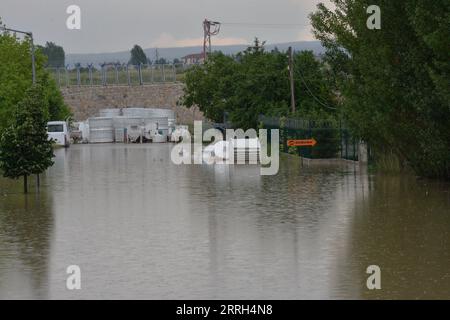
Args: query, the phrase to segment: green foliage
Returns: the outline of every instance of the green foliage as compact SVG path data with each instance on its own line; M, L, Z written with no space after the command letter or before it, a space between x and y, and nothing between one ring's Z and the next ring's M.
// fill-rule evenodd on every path
M164 65L169 63L168 62L165 58L160 57L162 58L158 58L160 59L154 61L154 64Z
M131 57L129 63L133 65L146 64L148 61L147 57L145 53L142 48L138 45L135 45L131 50Z
M294 69L295 87L296 103L298 111L295 116L313 120L328 120L335 119L337 115L337 103L332 85L330 85L331 79L327 65L315 57L312 51L304 51L294 55Z
M45 96L45 90L41 85L36 85L27 90L24 99L18 104L14 113L13 122L1 135L0 140L0 167L5 177L16 179L23 176L26 184L26 177L32 174L40 174L53 164L52 160L53 156L52 142L48 140L48 136L46 128L48 117L46 110L48 110L48 102Z
M376 168L378 172L387 173L397 173L402 172L404 168L403 168L401 163L400 160L397 155L390 150L386 150L385 152L381 153L379 153L379 155L375 160L375 162Z
M39 83L43 88L46 100L48 104L48 115L49 121L64 121L71 117L72 115L71 111L65 103L62 95L55 81L51 77L49 73L43 73L41 78L39 79Z
M219 53L215 53L209 57L208 62L201 66L195 66L188 71L185 76L185 94L183 98L183 104L190 108L197 104L206 117L216 122L223 122L224 112L229 104L228 96L232 95L234 71L236 65L232 58Z
M339 131L333 128L334 129L330 129L316 130L312 131L312 137L318 142L316 146L311 149L311 157L313 158L322 159L337 158L341 147L340 145L341 141L341 137L340 136Z
M375 151L392 150L399 159L412 167L418 175L450 178L450 96L449 92L450 54L448 43L450 32L450 2L443 0L432 1L422 0L407 0L401 1L379 0L374 2L366 0L332 0L336 8L331 10L322 4L318 4L318 9L311 17L316 36L328 50L325 59L334 77L336 87L342 95L342 102L345 114L354 132L366 140ZM369 30L366 25L368 15L365 8L373 3L381 7L382 30Z
M327 83L325 66L315 58L312 52L301 52L295 55L294 73L295 77L297 111L295 115L290 114L290 92L287 54L278 51L266 52L263 44L257 38L253 46L233 57L218 52L211 54L205 64L194 67L187 72L185 79L185 92L182 103L188 107L196 105L204 114L208 118L216 122L222 122L226 111L234 126L245 129L258 127L258 115L263 114L269 116L293 116L297 117L314 116L319 112L322 114L336 116L335 103L332 99L332 92ZM309 86L306 90L305 82Z
M38 46L38 48L47 58L47 65L45 66L54 67L64 67L65 65L65 53L63 47L59 46L52 42L46 42L46 46Z
M21 40L12 34L4 32L0 34L0 133L11 124L15 107L24 97L26 90L31 87L32 83L31 48L31 41L27 38ZM70 114L70 110L64 102L61 94L54 81L50 78L49 74L44 68L46 61L45 56L38 50L35 52L37 80L44 88L45 95L49 107L48 112L51 120L65 120Z

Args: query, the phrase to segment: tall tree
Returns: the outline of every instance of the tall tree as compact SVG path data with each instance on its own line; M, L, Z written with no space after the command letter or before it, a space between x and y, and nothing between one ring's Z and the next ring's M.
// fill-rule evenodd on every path
M294 75L295 83L296 105L297 108L296 115L303 118L313 118L324 119L337 117L336 95L333 91L333 87L330 83L330 77L327 66L314 55L313 51L302 51L294 54Z
M300 52L295 55L294 72L296 87L296 101L297 111L295 115L291 114L290 107L290 92L287 53L278 51L266 52L263 43L256 39L254 45L234 57L228 56L217 52L210 55L206 63L192 68L187 72L185 82L184 105L190 107L196 104L207 118L217 122L222 122L226 111L234 126L242 128L256 128L258 124L258 116L262 114L274 116L293 116L305 118L326 118L335 116L335 102L333 98L332 87L328 85L325 68L322 62L318 61L311 51Z
M148 61L147 57L145 53L142 48L138 45L135 45L131 50L131 57L129 63L132 65L146 64Z
M17 106L14 115L13 124L6 129L2 134L0 138L0 168L2 169L4 177L15 179L23 177L24 181L24 192L28 193L28 176L34 174L38 175L42 173L53 164L53 156L52 142L48 140L48 135L46 130L48 102L45 96L45 89L40 85L35 85L28 89L24 98Z
M390 150L422 176L450 178L450 124L449 75L450 51L448 45L450 26L450 2L443 0L432 1L420 0L393 1L389 0L332 0L335 8L330 10L323 4L318 4L318 9L311 17L316 37L321 40L327 51L325 58L336 75L336 83L342 95L343 105L348 121L356 133L366 140L379 153ZM381 30L372 30L367 27L367 6L377 4L381 9Z
M47 56L47 66L52 67L64 67L65 65L65 53L63 47L59 46L52 42L46 42L46 45L42 47L43 46L38 47L45 56Z
M0 32L0 132L10 124L13 118L13 114L16 106L24 97L26 91L32 84L31 49L30 39L26 38L21 40L13 34L6 32ZM64 120L70 115L70 111L67 105L65 104L60 91L55 82L50 76L49 72L44 68L46 57L38 49L35 54L37 79L45 89L45 93L49 106L49 116L51 120Z

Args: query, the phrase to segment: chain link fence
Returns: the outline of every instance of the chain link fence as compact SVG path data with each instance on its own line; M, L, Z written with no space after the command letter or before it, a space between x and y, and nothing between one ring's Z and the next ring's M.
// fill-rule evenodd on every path
M260 116L259 121L264 129L270 129L280 129L280 151L291 154L296 154L302 157L312 159L330 159L337 158L358 161L359 140L352 136L347 128L341 121L321 120L312 121L312 120L299 119L279 118ZM317 144L312 147L293 147L288 145L288 140L309 140L311 139L317 140ZM270 130L268 132L270 142Z
M120 85L126 85L130 86L156 83L173 82L182 81L186 71L192 66L183 64L156 64L150 65L144 64L138 65L110 64L97 67L91 65L84 67L79 66L71 68L67 67L57 68L47 68L53 78L60 87L65 86L97 86Z

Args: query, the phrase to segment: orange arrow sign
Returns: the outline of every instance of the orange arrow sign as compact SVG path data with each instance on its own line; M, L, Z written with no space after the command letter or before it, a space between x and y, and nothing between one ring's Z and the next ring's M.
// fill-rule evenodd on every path
M316 145L317 143L317 142L313 137L312 139L300 140L288 140L287 145L290 147L299 147L310 146L312 147Z

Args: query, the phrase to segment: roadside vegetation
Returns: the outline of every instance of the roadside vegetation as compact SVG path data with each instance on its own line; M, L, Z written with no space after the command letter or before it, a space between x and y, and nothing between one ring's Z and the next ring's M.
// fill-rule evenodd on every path
M447 44L450 37L449 2L444 0L433 1L419 0L392 1L382 0L376 3L381 7L382 26L380 30L370 30L367 26L368 15L366 9L371 3L365 0L332 0L336 9L330 9L321 3L311 17L315 35L326 49L325 55L319 58L308 52L297 52L294 59L296 111L291 111L287 53L283 52L266 52L260 42L256 39L254 46L235 56L226 56L220 53L210 55L206 64L189 70L185 77L186 87L183 102L188 107L197 105L209 119L221 123L226 112L234 126L242 128L256 128L259 114L307 119L320 119L345 122L354 136L367 142L371 148L375 161L380 160L380 167L412 168L418 176L450 179L450 51Z
M27 91L32 85L31 43L28 38L21 39L10 33L6 32L0 33L0 134L10 124L14 121L13 114L19 102L23 100ZM71 113L54 81L46 70L47 58L38 47L35 53L36 64L36 79L43 91L44 99L47 103L43 107L48 115L49 120L65 120Z
M450 2L442 0L433 1L419 0L391 1L383 0L376 3L381 9L382 24L380 30L369 30L366 25L367 19L366 9L369 3L363 0L332 0L337 9L331 10L321 3L311 18L316 37L321 41L327 50L325 60L336 75L336 86L343 98L343 113L354 133L368 141L375 152L375 157L383 159L385 154L397 157L401 166L410 166L418 175L430 177L450 178L450 96L449 92L450 66L450 52L447 47L450 36Z
M24 193L28 193L28 177L33 174L38 176L53 164L53 152L52 141L49 141L46 127L48 116L45 106L49 103L45 96L45 91L41 85L35 85L28 89L23 100L16 107L14 111L11 123L8 127L4 129L0 137L0 169L2 170L4 177L15 179L23 177L24 187Z
M227 56L219 52L211 54L205 64L193 67L185 75L186 88L182 103L188 107L197 105L206 117L216 122L223 122L225 112L234 126L245 129L258 127L258 115L283 117L290 116L312 119L336 119L338 113L336 100L328 81L326 66L314 56L313 52L307 51L296 53L294 57L294 64L296 103L296 112L292 112L290 104L290 95L288 63L287 53L276 50L267 53L259 39L255 39L254 45L245 51L234 56ZM308 88L303 84L302 79L307 82Z
M14 179L24 177L24 192L28 191L27 179L31 175L36 175L39 182L39 174L43 173L47 168L53 164L52 160L53 156L52 144L48 139L46 128L47 121L54 120L66 120L71 114L69 109L65 103L61 94L54 81L45 69L47 58L38 47L35 52L36 84L32 84L31 41L26 37L22 39L13 34L3 31L0 35L0 171L3 176Z

